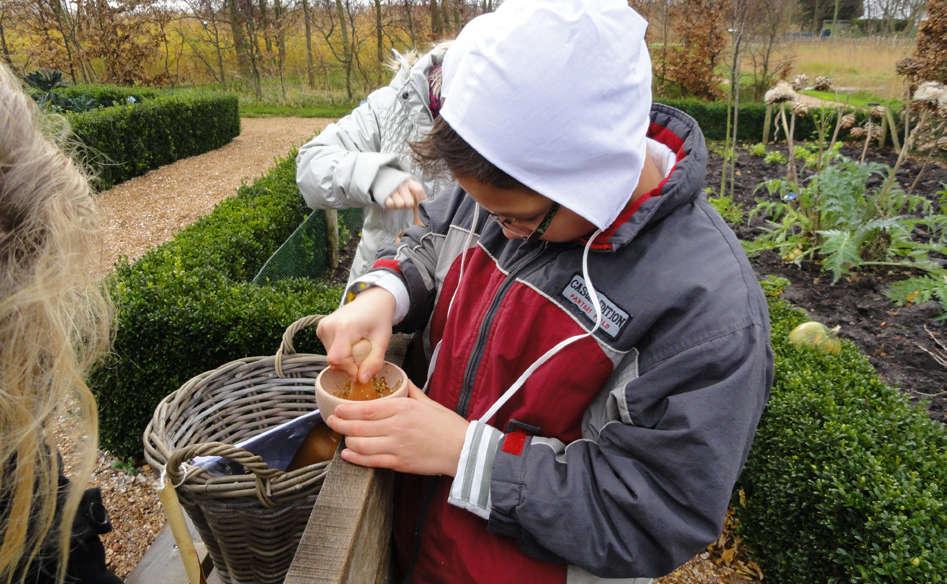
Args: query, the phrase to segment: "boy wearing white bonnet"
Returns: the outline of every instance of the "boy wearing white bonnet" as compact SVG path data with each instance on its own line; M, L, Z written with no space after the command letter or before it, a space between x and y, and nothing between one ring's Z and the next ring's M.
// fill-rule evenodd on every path
M716 538L773 380L766 302L739 242L702 195L707 154L702 134L693 119L675 109L650 102L651 67L644 41L646 22L622 0L506 0L496 12L476 18L464 28L445 59L442 117L415 150L422 163L447 166L459 184L455 191L421 207L425 226L411 229L398 246L382 251L373 269L349 288L354 299L321 323L318 331L332 364L367 380L379 369L392 329L422 333L429 369L424 391L412 386L409 397L340 406L326 422L346 437L346 461L400 471L394 520L398 569L412 582L592 582L602 578L647 579L668 573ZM357 370L350 347L363 337L373 341L373 354Z

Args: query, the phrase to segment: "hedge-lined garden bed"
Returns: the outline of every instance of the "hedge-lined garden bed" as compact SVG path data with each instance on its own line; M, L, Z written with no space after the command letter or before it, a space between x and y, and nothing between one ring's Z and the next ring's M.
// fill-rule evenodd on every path
M738 487L744 494L734 498L734 512L739 524L738 530L753 551L768 581L784 583L861 582L938 583L947 576L947 517L944 488L947 483L947 433L940 423L929 420L924 411L909 404L904 394L882 383L864 355L848 340L838 356L788 345L788 332L806 319L803 313L778 298L771 298L772 342L776 357L776 374L773 390Z
M120 104L67 115L76 138L85 146L84 156L96 176L96 188L103 189L173 161L212 150L226 144L240 133L238 101L236 95L197 93L162 94L154 90L105 86L78 86L56 90L72 96L86 95L105 103L120 102Z
M236 197L221 202L211 214L182 231L173 240L149 252L134 264L120 263L110 281L117 308L118 329L112 353L92 375L91 384L100 405L102 447L124 457L140 457L141 435L158 401L191 377L228 361L251 355L274 354L286 326L303 315L328 312L336 307L342 288L303 279L287 279L263 286L250 283L261 266L309 213L296 187L294 159L282 160L273 170L253 184L240 189ZM347 211L342 219L349 224L357 223L358 211ZM315 349L312 335L301 341L301 350ZM312 250L317 262L328 253L324 245ZM319 216L314 227L325 234L325 222Z
M739 532L772 582L941 582L947 569L944 546L947 530L943 488L947 478L947 433L880 380L864 356L849 342L837 357L787 345L786 334L805 317L785 303L769 285L777 378L733 506ZM302 315L332 311L341 289L309 280L284 280L263 287L248 283L259 268L308 213L295 187L292 157L207 216L132 265L119 265L113 285L119 312L119 328L113 355L92 377L100 407L103 446L122 456L140 455L140 436L158 400L192 376L242 356L272 354L286 325ZM302 350L320 350L312 335L302 341ZM346 222L354 226L358 220L351 214Z

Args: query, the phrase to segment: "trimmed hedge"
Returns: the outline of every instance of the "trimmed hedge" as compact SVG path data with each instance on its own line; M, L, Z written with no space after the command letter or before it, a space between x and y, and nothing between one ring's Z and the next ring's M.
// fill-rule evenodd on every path
M780 299L770 301L776 370L774 387L739 485L745 491L745 503L736 496L733 505L739 532L752 549L768 581L784 583L841 582L943 583L947 574L947 512L944 488L947 483L947 433L941 424L931 421L923 410L910 405L902 392L882 384L870 363L852 343L845 341L842 354L835 356L787 344L788 333L806 317Z
M722 101L706 101L695 99L665 99L657 98L656 101L679 109L693 117L698 123L706 138L712 140L722 140L726 139L728 104ZM740 105L738 136L739 141L761 142L765 118L766 105L762 103L746 103ZM805 117L799 117L796 121L796 139L803 140L815 137L816 129L812 115L816 110L810 110L810 114ZM859 125L866 121L868 114L864 111L855 111ZM899 117L900 110L893 111L896 121ZM775 120L771 129L771 135L775 128ZM842 131L843 136L848 132Z
M240 123L237 96L223 94L181 94L155 95L133 105L120 105L67 115L75 137L90 150L90 162L97 177L96 188L104 189L162 165L223 146L240 133ZM124 95L116 88L104 87L98 95L117 97L122 100L129 95L144 95L135 88Z
M91 376L91 385L99 403L102 445L119 456L137 458L142 454L141 435L159 400L195 375L244 356L275 354L285 327L305 314L329 312L337 306L342 288L304 279L282 280L263 287L249 283L256 271L309 213L296 187L294 157L279 162L273 170L250 186L241 186L236 197L221 202L212 213L179 233L173 240L153 250L133 264L121 261L110 283L117 308L117 333L112 352ZM301 351L318 349L314 334L301 335ZM312 250L317 259L327 254L325 247ZM359 214L358 209L343 213L343 217Z
M68 97L88 96L103 104L110 104L116 102L125 103L128 97L134 97L136 101L141 102L145 100L152 99L164 94L162 90L144 87L131 87L101 84L78 84L54 88L55 93Z

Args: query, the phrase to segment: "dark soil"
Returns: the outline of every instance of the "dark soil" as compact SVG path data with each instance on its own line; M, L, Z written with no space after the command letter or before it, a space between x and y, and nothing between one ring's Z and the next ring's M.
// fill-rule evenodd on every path
M766 252L750 259L759 276L775 274L791 281L784 294L786 299L807 312L812 318L830 326L841 325L841 336L851 340L862 349L883 379L889 384L902 390L915 402L923 402L931 418L947 423L947 368L940 365L920 347L936 348L925 327L947 342L947 322L934 320L942 311L935 302L898 307L883 294L892 282L917 274L887 269L864 270L833 285L830 274L821 272L816 265L797 266L783 262L775 252ZM766 164L763 159L751 156L741 147L736 163L735 200L747 211L755 205L754 189L763 180L785 175L785 166ZM926 196L936 203L937 193L947 181L947 167L933 163L928 165L913 193ZM923 161L908 159L896 177L904 188L910 185L923 165ZM721 158L712 152L708 167L708 184L716 189L720 182ZM732 226L742 239L751 239L758 234L760 222ZM881 154L869 153L868 160L893 164L897 156L893 153ZM842 154L857 159L861 154L860 150L845 149Z

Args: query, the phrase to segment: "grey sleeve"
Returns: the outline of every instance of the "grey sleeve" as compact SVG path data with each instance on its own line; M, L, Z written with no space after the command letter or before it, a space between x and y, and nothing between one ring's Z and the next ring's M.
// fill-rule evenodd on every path
M301 147L297 155L296 182L308 206L314 209L363 207L375 204L382 204L389 193L410 175L401 168L398 152L381 152L381 125L396 98L395 91L392 87L384 87L375 91L351 113L326 127L320 134ZM400 123L390 120L386 123Z
M692 557L718 536L736 479L745 460L772 381L772 356L765 327L752 325L696 345L655 364L642 375L615 390L622 419L605 424L597 441L579 440L564 447L556 440L533 438L517 449L504 447L511 434L499 441L488 477L490 509L488 527L493 532L514 538L525 552L536 557L563 560L601 577L651 577L665 574ZM642 396L661 412L650 426L637 425L634 405L643 403Z
M422 225L410 227L394 245L379 251L378 258L392 260L397 263L396 273L403 279L410 301L408 313L395 329L404 332L415 332L424 328L433 309L437 288L436 273L447 232L460 212L472 210L473 204L459 187L450 192L422 203L419 208Z

